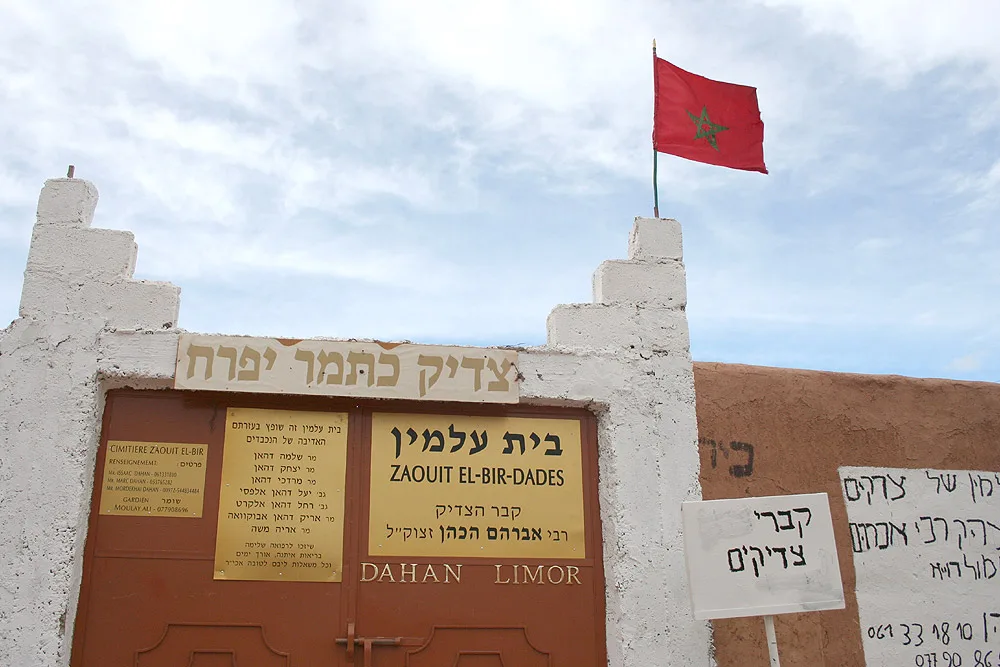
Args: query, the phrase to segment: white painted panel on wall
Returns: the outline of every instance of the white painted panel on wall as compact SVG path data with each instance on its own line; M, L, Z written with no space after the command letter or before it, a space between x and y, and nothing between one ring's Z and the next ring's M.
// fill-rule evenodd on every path
M839 469L848 515L856 577L857 600L867 667L996 667L1000 662L1000 474L986 471L843 467Z
M817 493L690 502L682 503L686 560L691 587L694 616L698 620L839 609L845 605L827 493Z

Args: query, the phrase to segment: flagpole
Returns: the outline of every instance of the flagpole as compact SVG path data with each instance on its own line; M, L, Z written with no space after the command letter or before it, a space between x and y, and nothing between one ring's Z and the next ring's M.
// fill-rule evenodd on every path
M657 153L654 140L653 145L653 184L654 206L654 217L659 219L658 204ZM654 84L654 133L655 131L655 118L656 110L655 108L657 95L656 58L656 42L654 37L652 45Z
M653 155L653 184L654 206L654 217L659 219L658 204L657 172L657 152L654 146Z

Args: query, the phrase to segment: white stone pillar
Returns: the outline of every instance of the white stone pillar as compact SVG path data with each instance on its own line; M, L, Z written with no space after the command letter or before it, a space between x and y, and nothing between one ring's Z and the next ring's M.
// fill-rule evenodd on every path
M634 667L708 665L710 660L710 626L692 618L684 559L680 507L682 501L701 499L693 375L686 315L686 286L680 226L675 220L636 218L629 242L629 259L603 262L594 275L594 303L557 306L548 317L548 345L521 354L522 396L535 402L589 404L598 415L599 480L606 587L608 663L613 667Z
M98 375L102 333L114 331L166 331L176 327L180 290L171 284L131 280L137 250L130 232L90 228L99 193L91 183L77 179L47 180L40 196L24 280L18 319L0 333L0 549L0 666L52 666L68 664L79 588L103 398Z

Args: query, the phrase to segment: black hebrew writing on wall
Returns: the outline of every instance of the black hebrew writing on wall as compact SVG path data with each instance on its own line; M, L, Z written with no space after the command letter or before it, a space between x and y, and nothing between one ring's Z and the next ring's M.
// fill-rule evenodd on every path
M581 433L579 420L421 415L373 414L369 551L370 555L399 556L585 558Z
M308 412L243 408L231 408L227 410L214 575L215 579L279 581L342 581L344 501L347 433L347 413Z
M701 437L697 440L700 447L707 448L710 453L710 464L712 469L716 469L720 465L726 466L730 476L737 478L750 477L754 469L754 455L755 449L753 444L736 440L727 441ZM731 463L727 464L732 459Z
M182 334L180 338L175 376L175 388L243 392L287 393L377 397L401 399L512 403L518 401L517 351L495 349L315 340L291 341L286 340Z
M848 516L848 526L856 573L857 596L867 664L874 667L884 665L971 666L997 664L1000 653L1000 479L999 473L987 471L842 467L839 474Z

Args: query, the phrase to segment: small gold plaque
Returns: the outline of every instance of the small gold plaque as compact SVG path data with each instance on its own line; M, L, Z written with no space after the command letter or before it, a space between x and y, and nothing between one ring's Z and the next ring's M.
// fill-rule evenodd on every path
M343 571L344 497L347 444L347 413L337 413L231 408L227 411L214 579L230 580L340 582Z
M140 442L111 440L107 444L99 514L109 515L175 517L197 518L202 516L207 454L208 446L203 444Z
M581 426L578 419L543 419L376 413L372 420L371 489L369 531L370 556L527 558L583 559L586 555L585 542Z

